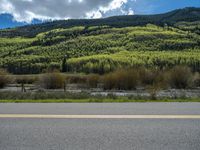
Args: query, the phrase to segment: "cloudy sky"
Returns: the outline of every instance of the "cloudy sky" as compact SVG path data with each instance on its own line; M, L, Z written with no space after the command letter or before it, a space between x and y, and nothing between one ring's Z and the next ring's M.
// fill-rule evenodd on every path
M145 14L150 14L161 13L169 11L174 9L193 6L196 7L200 7L200 0L0 0L0 14L10 14L13 22L20 22L31 23L34 19L41 20L45 20L49 19L53 20L56 19L83 18L98 18L111 16L118 15L122 15ZM0 24L4 24L1 20Z

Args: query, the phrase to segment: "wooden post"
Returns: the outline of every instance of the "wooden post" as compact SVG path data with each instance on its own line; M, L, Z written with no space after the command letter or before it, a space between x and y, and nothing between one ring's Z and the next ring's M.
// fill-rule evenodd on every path
M26 92L26 90L23 82L21 85L21 92Z

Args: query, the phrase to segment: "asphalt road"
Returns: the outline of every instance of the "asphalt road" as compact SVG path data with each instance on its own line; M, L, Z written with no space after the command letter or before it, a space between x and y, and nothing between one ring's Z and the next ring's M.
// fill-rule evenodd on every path
M66 104L58 103L60 104L0 104L0 114L57 114L78 115L144 115L154 115L152 114L159 115L164 115L168 114L177 115L181 114L181 115L185 114L186 115L199 114L200 116L200 103L101 103L97 104L95 103L73 104L70 103Z
M192 115L200 115L200 103L128 103L124 104L0 104L0 150L200 150L200 119L184 118L186 119L166 119L158 118L150 119L146 118L140 119L115 119L111 118L103 119L86 119L73 119L37 118L1 118L1 116L8 114L25 114L50 115L54 114L59 115L114 115L160 115L161 117L167 115Z

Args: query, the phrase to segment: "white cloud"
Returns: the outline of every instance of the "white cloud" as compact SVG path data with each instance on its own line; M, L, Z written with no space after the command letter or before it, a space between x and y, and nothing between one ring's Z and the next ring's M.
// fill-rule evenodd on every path
M134 15L134 12L130 7L127 14L130 15Z
M0 0L1 1L0 6L0 13L8 13L12 14L15 20L22 22L30 22L34 19L39 19L43 20L50 19L59 19L80 18L100 18L106 13L113 10L119 9L125 4L129 1L127 0ZM132 13L131 9L128 13Z
M6 0L2 0L0 4L0 12L4 13L8 12L9 13L15 10L14 9L14 8L12 4Z

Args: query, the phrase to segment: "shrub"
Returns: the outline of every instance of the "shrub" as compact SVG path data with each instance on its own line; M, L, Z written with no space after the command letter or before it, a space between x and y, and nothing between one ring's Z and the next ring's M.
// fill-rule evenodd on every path
M195 73L193 78L193 82L195 87L200 87L200 74L199 73Z
M139 68L138 70L141 84L144 86L151 85L153 85L157 77L159 72L156 70L152 70L144 68Z
M67 76L66 79L68 83L75 84L83 84L87 83L87 78L84 76Z
M95 74L91 74L93 75L89 75L87 78L87 82L88 86L92 88L96 88L98 85L100 78L100 76Z
M126 90L130 90L135 89L138 84L139 75L138 74L137 70L133 69L127 69L129 70L120 69L122 70L118 70L112 73L111 73L104 75L102 80L104 87L104 89L109 89L107 90L111 89Z
M172 88L184 89L190 87L192 84L192 73L190 68L185 66L177 66L173 68L169 71L169 73L168 82Z
M102 77L103 88L106 90L110 90L115 88L116 86L116 80L117 80L114 73L110 73L105 75Z
M6 70L2 69L0 69L0 88L4 88L9 82L10 84L10 79Z
M65 79L64 75L60 74L62 73L57 72L53 72L51 73L47 73L43 75L40 79L39 83L41 86L42 87L46 89L59 89L64 88L65 83Z
M35 83L38 79L38 77L36 76L27 76L23 75L25 76L21 75L20 76L16 76L15 79L15 83L20 84L31 84Z

